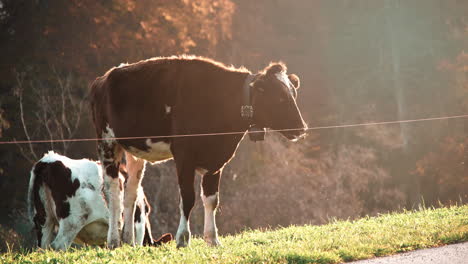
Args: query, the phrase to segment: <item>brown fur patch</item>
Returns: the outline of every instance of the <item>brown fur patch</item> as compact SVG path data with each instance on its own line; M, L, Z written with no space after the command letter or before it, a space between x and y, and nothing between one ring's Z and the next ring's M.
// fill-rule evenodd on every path
M45 209L43 212L43 206L40 201L39 192L40 187L45 185L50 189L55 205L56 213L57 217L62 219L68 217L70 213L70 205L67 201L68 198L73 196L78 188L80 187L80 183L76 178L73 182L71 179L71 170L65 166L61 161L56 161L51 163L39 162L35 165L34 170L35 178L33 190L34 196L34 200L38 213L38 221L43 221L42 216L39 216L39 212L45 216Z

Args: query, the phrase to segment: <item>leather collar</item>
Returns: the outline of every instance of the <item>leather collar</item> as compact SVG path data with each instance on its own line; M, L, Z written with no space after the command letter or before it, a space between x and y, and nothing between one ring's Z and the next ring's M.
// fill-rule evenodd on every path
M248 130L249 139L254 142L259 141L263 141L265 136L266 130L256 125L253 120L254 113L254 109L252 103L252 92L251 94L252 87L251 85L255 80L258 74L252 75L254 74L249 74L246 78L244 82L243 89L243 102L241 106L240 113L242 118L247 122L249 127Z
M251 89L252 89L251 85L257 76L256 74L248 74L244 82L242 90L243 90L243 100L240 111L241 117L245 120L249 121L249 125L250 124L252 123L253 115L254 111L252 103Z

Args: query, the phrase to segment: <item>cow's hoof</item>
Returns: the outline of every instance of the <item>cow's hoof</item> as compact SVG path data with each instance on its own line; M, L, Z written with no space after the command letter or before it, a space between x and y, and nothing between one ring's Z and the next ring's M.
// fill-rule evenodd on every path
M205 240L205 241L208 245L209 246L213 247L217 247L221 246L221 241L220 243L218 239L214 239L216 240Z
M204 239L206 243L210 246L215 247L220 246L222 245L217 238L211 239L206 238Z
M178 241L177 244L177 248L181 248L188 247L190 244L190 240L181 240L183 241Z
M135 243L134 234L129 232L126 232L125 227L124 230L122 232L122 243L127 244L133 246L135 246Z
M177 243L177 246L175 247L180 248L184 248L189 246L189 243L185 242L183 243Z
M206 243L210 246L215 246L213 247L220 246L221 246L221 243L219 242L218 235L217 231L211 231L209 230L204 232L204 239Z
M190 244L190 236L184 237L186 236L177 237L180 239L177 239L176 237L177 247L178 248L188 247Z
M114 249L119 247L120 245L120 241L117 239L109 241L108 246L109 249Z
M51 249L58 251L63 251L67 250L67 246L62 243L62 244L52 242L50 246Z
M186 228L185 230L181 230L177 232L176 236L177 248L185 247L189 246L190 242L191 233Z

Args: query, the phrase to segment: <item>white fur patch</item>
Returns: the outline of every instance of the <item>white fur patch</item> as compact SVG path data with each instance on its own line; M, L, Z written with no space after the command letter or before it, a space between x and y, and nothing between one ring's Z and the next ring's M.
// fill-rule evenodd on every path
M197 169L196 167L196 172L197 172L202 175L205 175L208 171L209 170L199 167Z
M150 221L147 218L147 213L145 208L144 195L143 189L140 187L138 190L138 197L136 202L138 207L140 208L140 222L136 222L134 223L135 227L135 244L139 245L143 245L144 238L146 229L146 221Z
M59 154L52 151L49 151L38 161L46 163L52 163L57 161L61 161L67 168L71 170L71 178L73 182L76 178L80 181L81 185L90 185L97 190L102 186L102 168L97 162L86 159L78 159L80 160L71 159L65 156ZM96 177L97 174L100 177Z
M102 138L103 138L105 143L109 146L111 146L115 143L116 143L115 137L115 133L114 132L110 126L111 125L107 124L106 129L106 130L102 132Z
M103 140L102 142L108 147L106 148L112 149L112 148L116 143L115 134L114 132L110 127L108 123L105 131L102 131L102 135L101 136ZM106 156L103 148L100 148L100 152L101 151L99 154L103 160L101 161L115 161L111 158L105 158Z
M209 245L216 246L220 244L218 239L218 235L215 218L217 204L218 198L218 191L214 194L209 196L208 197L202 194L202 199L205 211L204 218L204 239Z
M166 114L172 113L171 112L171 107L167 105L165 105L165 110Z
M281 73L277 73L274 75L278 78L277 79L284 83L288 89L291 95L294 97L294 94L293 89L294 89L293 85L286 74L283 72L279 72Z
M108 240L107 242L110 247L116 247L120 246L120 231L122 227L123 223L122 219L123 199L123 193L120 189L120 178L113 178L105 176L105 186L104 190L107 192L109 213L109 221Z
M179 206L180 212L180 220L176 236L177 247L183 247L188 246L190 239L190 235L191 237L190 231L189 222L186 216L184 215L183 204L182 196L180 196L180 202Z
M145 230L146 221L145 217L141 216L143 217L140 222L135 222L135 244L138 245L142 245L144 240Z
M156 163L158 162L167 160L172 158L173 157L172 153L170 149L170 144L163 142L158 142L154 143L150 140L152 139L147 139L145 144L149 147L149 151L145 151L139 150L133 147L130 147L130 151L133 155L137 157L148 161L152 163Z

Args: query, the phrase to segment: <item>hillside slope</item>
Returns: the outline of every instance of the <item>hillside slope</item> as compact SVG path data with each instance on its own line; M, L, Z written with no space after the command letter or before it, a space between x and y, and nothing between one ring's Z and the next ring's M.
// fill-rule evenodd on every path
M328 225L316 226L294 226L273 230L249 230L234 236L221 237L222 247L214 248L209 247L200 239L195 239L189 248L176 250L174 242L160 248L138 247L133 248L125 246L116 250L110 250L98 248L71 249L66 252L58 252L38 250L31 252L10 252L0 256L0 263L338 263L381 256L423 248L427 248L464 241L468 241L468 205L456 207L410 211L381 215L377 217L367 217L353 221L331 221Z

